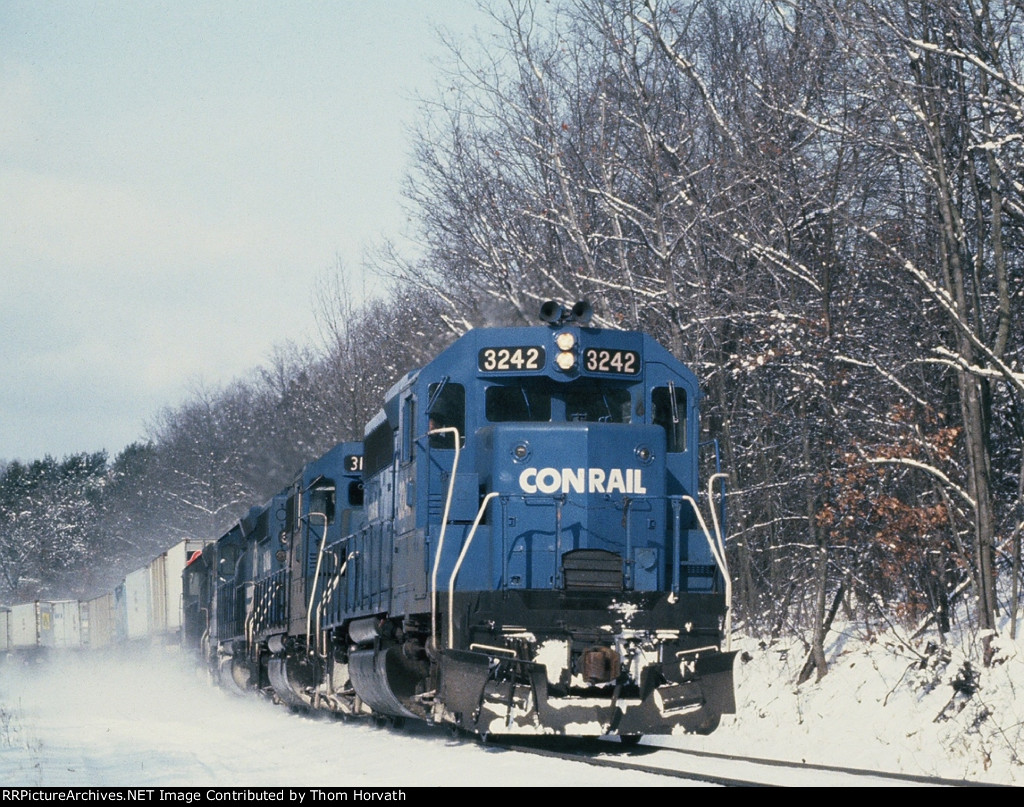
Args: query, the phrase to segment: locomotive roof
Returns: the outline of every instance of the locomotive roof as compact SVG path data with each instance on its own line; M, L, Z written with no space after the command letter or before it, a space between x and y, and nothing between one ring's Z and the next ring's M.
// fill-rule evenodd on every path
M467 365L467 358L477 351L490 347L542 346L553 351L555 335L568 331L575 333L577 343L606 348L629 349L642 354L644 363L657 362L676 365L679 375L687 381L695 394L699 395L696 378L692 372L653 337L641 331L594 328L572 321L532 326L474 328L468 331L456 339L420 368L409 371L391 386L385 395L383 405L365 427L365 433L369 434L386 420L396 429L398 422L398 400L401 393L414 385L421 373L439 369L449 365L464 370ZM573 376L560 377L545 367L542 372L521 375L543 375L567 382L575 380ZM608 375L607 380L635 382L636 377ZM509 377L520 377L515 373L509 373Z

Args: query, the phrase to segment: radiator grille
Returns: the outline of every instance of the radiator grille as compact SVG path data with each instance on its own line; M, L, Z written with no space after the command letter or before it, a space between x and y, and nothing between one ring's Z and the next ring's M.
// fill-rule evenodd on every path
M623 561L621 555L604 550L582 549L572 551L563 555L563 581L565 590L608 591L623 591Z

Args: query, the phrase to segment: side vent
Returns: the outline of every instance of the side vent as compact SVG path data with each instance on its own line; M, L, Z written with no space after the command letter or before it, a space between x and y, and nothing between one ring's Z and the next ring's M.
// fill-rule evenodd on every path
M565 590L586 591L622 591L624 579L623 570L623 559L619 554L603 550L581 549L565 553L562 558L562 572Z

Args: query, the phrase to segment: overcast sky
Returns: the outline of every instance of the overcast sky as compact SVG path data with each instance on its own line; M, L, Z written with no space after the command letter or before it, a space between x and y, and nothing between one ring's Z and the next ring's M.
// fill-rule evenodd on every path
M405 228L399 188L412 150L407 127L416 120L416 95L432 92L442 48L433 30L438 24L462 37L485 22L472 0L359 2L279 2L0 0L0 415L0 459L27 459L106 449L112 456L140 436L162 407L178 405L196 385L219 386L262 363L286 339L306 345L317 338L312 303L316 284L339 262L357 272L364 251Z

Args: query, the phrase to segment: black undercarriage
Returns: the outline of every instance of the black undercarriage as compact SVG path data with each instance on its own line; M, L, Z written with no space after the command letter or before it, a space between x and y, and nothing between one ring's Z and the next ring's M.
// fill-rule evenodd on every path
M480 735L539 734L584 736L660 734L713 731L723 714L734 712L732 664L735 653L719 649L722 597L714 594L615 593L547 591L461 592L452 599L451 620L446 610L398 617L379 616L332 629L316 647L281 638L231 650L234 683L251 682L293 707L321 708L345 714L445 723Z

